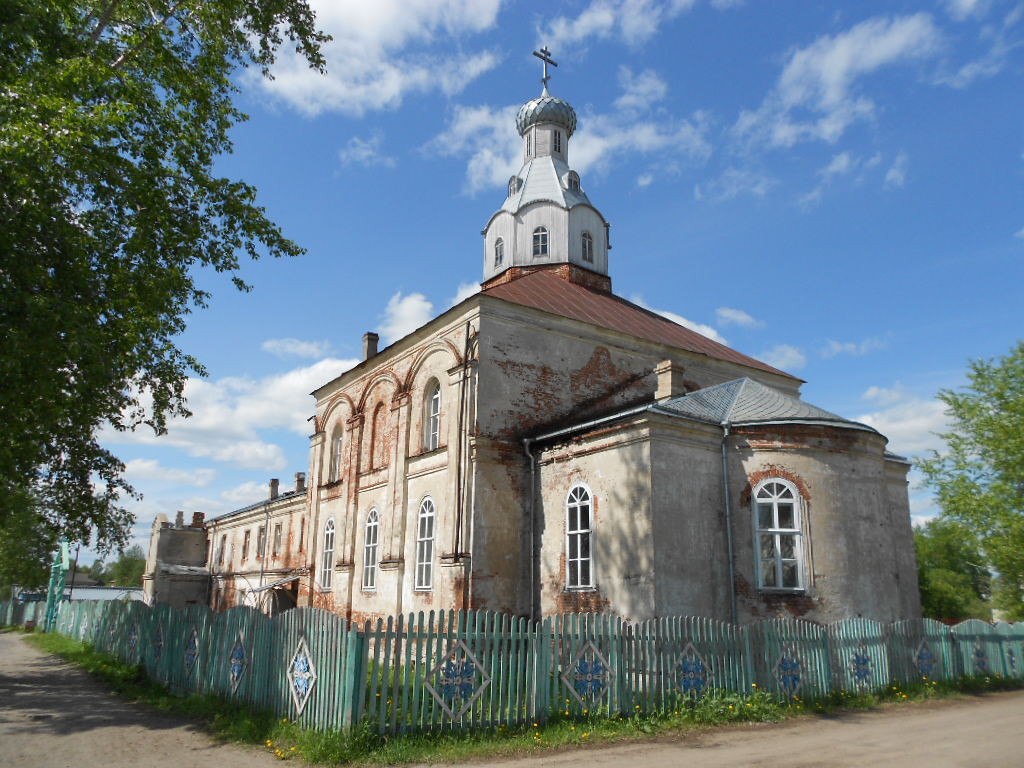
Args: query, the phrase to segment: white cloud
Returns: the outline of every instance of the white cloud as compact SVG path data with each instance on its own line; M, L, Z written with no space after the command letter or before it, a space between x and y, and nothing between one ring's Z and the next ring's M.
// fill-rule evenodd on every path
M646 111L655 103L665 98L668 89L665 81L654 71L649 69L635 76L628 67L622 66L619 70L619 82L623 92L614 102L614 106L620 110L632 112Z
M824 193L836 178L848 175L860 165L860 160L847 151L834 155L827 165L819 169L817 173L820 178L819 183L809 192L801 197L799 201L801 205L806 207L819 202Z
M958 89L966 88L976 80L994 76L1003 70L1012 52L1021 46L1021 42L1010 38L1010 30L1024 18L1024 5L1017 4L1007 14L999 24L987 24L983 26L980 36L983 42L988 46L983 56L961 65L953 74L938 78L940 82Z
M572 18L561 16L550 22L545 29L537 31L539 40L556 51L570 49L581 43L586 43L615 37L632 46L644 43L658 31L659 26L691 8L696 0L594 0L577 16Z
M908 155L904 152L900 152L895 158L892 164L885 174L884 185L887 188L900 188L905 185L908 167Z
M752 170L729 167L718 177L702 184L694 185L694 198L699 201L706 200L712 202L724 202L735 198L741 195L750 195L757 198L762 198L778 183L776 179Z
M261 345L261 349L278 357L322 358L330 351L330 342L325 340L317 341L302 340L293 338L267 339Z
M618 115L588 115L580 130L573 138L572 164L581 174L589 171L604 172L608 170L613 159L620 160L632 153L643 155L658 153L661 162L667 164L678 157L702 162L710 156L712 148L707 138L709 123L707 115L697 111L690 119L676 120L669 118L624 120Z
M840 355L862 356L874 351L885 348L886 344L883 340L876 338L870 338L857 342L828 340L825 347L821 351L821 358L830 359Z
M980 16L987 12L989 4L988 0L945 0L944 4L949 15L957 21L964 21L973 16Z
M715 328L709 325L696 322L671 311L659 309L652 307L645 302L642 297L638 295L633 295L630 300L635 304L658 314L674 322L722 344L728 344L728 342Z
M858 92L857 81L883 68L933 56L939 49L942 36L929 14L920 13L910 16L869 19L835 36L824 35L809 45L790 54L775 86L757 110L743 110L733 129L738 137L779 147L787 147L808 139L834 143L852 123L873 116L875 105L869 98Z
M483 190L504 186L510 177L520 168L522 156L519 137L515 128L515 116L518 110L518 105L495 108L486 105L471 107L457 105L445 130L424 146L426 152L446 157L468 157L464 191L471 195Z
M192 378L187 380L184 392L193 415L189 419L174 418L169 421L167 434L159 437L143 427L133 432L119 432L109 429L103 430L103 443L157 445L177 448L192 456L243 467L271 471L283 469L287 464L284 451L263 434L268 431L285 430L293 434L308 436L310 429L307 418L313 414L313 402L309 392L357 364L358 360L327 358L310 365L261 378L236 377L210 381Z
M792 372L800 370L807 364L806 356L800 349L790 345L780 344L764 351L757 358L781 370Z
M924 399L898 390L872 387L868 391L879 404L884 406L877 410L857 416L855 420L871 426L889 438L889 450L902 455L919 456L930 450L941 450L945 444L936 434L949 429L944 404L935 399Z
M226 502L233 508L240 508L261 501L269 497L269 477L267 483L262 483L255 481L248 481L223 491L220 495L221 499Z
M384 140L382 131L376 130L366 138L355 136L350 138L343 149L339 150L339 161L343 166L356 165L367 167L376 166L393 167L397 164L394 158L383 153L382 148Z
M720 324L725 325L734 325L747 328L759 328L764 326L763 322L753 317L749 314L741 309L726 307L720 307L716 309L716 316Z
M162 466L158 461L150 459L133 459L125 462L125 473L131 483L152 480L187 486L202 487L207 487L216 479L217 471L209 468L183 469Z
M900 401L906 398L907 394L901 385L897 382L894 386L889 388L876 386L869 387L862 395L862 399L884 406L891 405Z
M645 188L649 186L653 183L654 179L654 175L651 173L644 173L637 177L636 182L637 187L641 188Z
M1022 227L1022 228L1015 233L1014 232L1014 237L1018 239L1024 240L1024 227Z
M389 344L405 336L428 322L433 316L433 304L421 293L413 293L405 295L398 291L390 298L386 307L381 325L381 331L385 341Z
M460 92L467 84L498 64L499 57L491 50L462 53L462 39L494 27L502 0L376 0L370 4L359 0L314 0L311 4L316 13L318 26L334 38L322 48L329 67L326 76L313 71L296 53L283 50L273 68L273 81L252 72L247 79L308 116L331 110L358 117L370 110L396 108L407 94L439 91L449 96Z
M459 284L455 294L449 302L449 306L454 306L460 303L466 299L474 295L480 291L480 284L475 282L464 282Z

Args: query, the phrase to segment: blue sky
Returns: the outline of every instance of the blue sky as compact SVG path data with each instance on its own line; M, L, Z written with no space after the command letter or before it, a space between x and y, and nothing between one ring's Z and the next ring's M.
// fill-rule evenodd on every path
M890 449L913 456L941 445L933 433L945 426L936 391L964 384L967 359L1003 355L1021 336L1021 284L1024 277L1024 81L1024 3L977 0L922 2L763 2L728 0L591 0L539 3L492 0L314 1L322 26L336 38L327 48L328 75L310 73L291 55L283 55L270 82L242 72L238 103L251 119L234 131L235 152L219 162L220 172L252 182L269 214L309 252L301 258L245 264L252 293L238 294L223 276L201 273L197 280L214 294L211 306L192 315L181 345L207 365L209 377L188 382L192 419L172 424L168 436L106 434L104 443L122 457L138 490L136 541L145 544L154 514L182 509L216 515L261 499L271 476L290 488L295 471L308 471L311 390L355 363L364 330L379 330L385 343L415 328L475 288L482 275L482 226L499 205L521 153L513 119L517 106L540 93L540 65L530 52L546 43L557 60L550 91L574 104L580 120L569 154L589 196L612 223L611 271L615 291L806 379L805 400L875 426L890 437ZM913 490L913 514L919 519L935 513L927 492Z

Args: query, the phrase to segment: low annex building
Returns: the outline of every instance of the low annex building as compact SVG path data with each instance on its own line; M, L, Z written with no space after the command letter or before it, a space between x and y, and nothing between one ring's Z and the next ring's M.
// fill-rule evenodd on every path
M211 604L219 608L246 601L269 608L311 604L358 619L444 608L483 608L534 616L573 611L611 611L633 620L688 613L737 621L788 614L821 621L860 616L886 621L921 615L907 492L908 462L887 452L884 435L800 400L801 380L614 295L610 275L610 227L569 165L569 145L577 123L573 107L548 93L546 66L543 93L520 108L516 122L523 144L523 164L508 184L505 201L484 228L482 290L385 349L368 332L362 362L316 390L309 485L300 480L295 490L204 523Z

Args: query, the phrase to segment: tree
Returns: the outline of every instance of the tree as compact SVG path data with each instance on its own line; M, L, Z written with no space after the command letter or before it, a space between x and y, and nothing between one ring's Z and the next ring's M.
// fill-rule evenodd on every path
M914 529L914 537L923 616L941 620L961 620L969 618L991 619L991 606L989 602L991 586L991 575L984 562L977 539L968 527L955 521L938 518Z
M303 0L8 0L0 5L0 351L0 530L31 517L39 524L22 532L46 544L58 533L73 541L88 542L92 532L100 552L124 546L131 517L121 503L135 493L123 477L123 464L97 442L97 431L106 424L120 431L144 426L163 433L170 415L188 415L182 392L187 375L204 372L200 363L175 344L189 313L210 299L193 281L197 267L228 273L239 289L248 288L239 276L239 254L285 256L302 253L255 203L255 190L246 183L217 176L212 167L217 156L231 151L230 128L246 117L233 106L233 73L252 65L267 73L286 37L317 70L325 67L319 48L327 38L315 29L315 15Z
M1005 357L971 362L967 386L960 391L943 390L939 395L953 423L950 431L942 435L949 448L920 463L928 485L935 489L938 502L945 516L969 526L977 535L984 553L997 574L994 601L1012 619L1024 619L1024 342L1019 342Z
M146 561L145 555L141 547L134 545L121 553L118 559L110 567L107 582L116 586L133 587L141 587Z

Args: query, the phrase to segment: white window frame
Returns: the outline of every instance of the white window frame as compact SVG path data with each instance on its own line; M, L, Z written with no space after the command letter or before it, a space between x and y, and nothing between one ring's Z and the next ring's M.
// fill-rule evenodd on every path
M363 569L361 588L365 591L376 591L377 581L380 523L379 514L376 508L372 508L367 515L366 522L364 526Z
M805 556L805 544L803 528L804 503L800 492L792 482L778 477L770 477L759 482L751 494L752 514L754 538L753 543L756 583L760 591L776 593L803 593L806 589ZM792 526L786 526L780 523L780 508L792 506ZM784 569L787 565L795 569L795 584L785 585ZM762 537L771 537L771 558L765 558L762 551ZM790 556L784 556L783 546L786 539L792 539Z
M280 553L281 549L283 534L283 526L281 522L276 522L274 528L272 548L271 552L273 557L277 557Z
M319 580L321 588L325 590L331 589L333 581L334 551L335 545L335 524L333 518L329 518L326 523L324 529L323 548L321 558L321 571Z
M440 382L436 379L431 379L425 391L424 402L424 450L428 452L435 450L440 446L441 394Z
M565 582L567 590L589 590L595 587L594 568L594 495L585 484L576 484L570 490L566 498L565 533L565 545L566 563ZM584 507L587 511L586 526L581 525L579 513ZM583 542L586 542L586 555L583 554ZM584 564L586 568L586 578L584 578Z
M581 238L582 260L589 263L594 263L593 244L593 238L589 231L583 231Z
M343 450L343 434L340 430L332 437L330 448L330 457L328 481L333 483L341 480L341 474Z
M547 256L549 252L549 234L546 227L540 226L533 230L533 246L532 251L533 257Z
M575 171L571 171L568 176L568 186L570 190L576 192L580 192L580 180L578 175Z
M420 505L417 521L417 532L415 566L415 581L414 588L418 591L430 591L432 587L434 542L436 523L436 507L430 496L424 498Z
M503 262L504 250L504 243L503 238L499 237L495 242L494 247L494 267L500 266Z
M562 149L562 141L561 132L557 130L553 130L553 147L555 152L561 153Z

